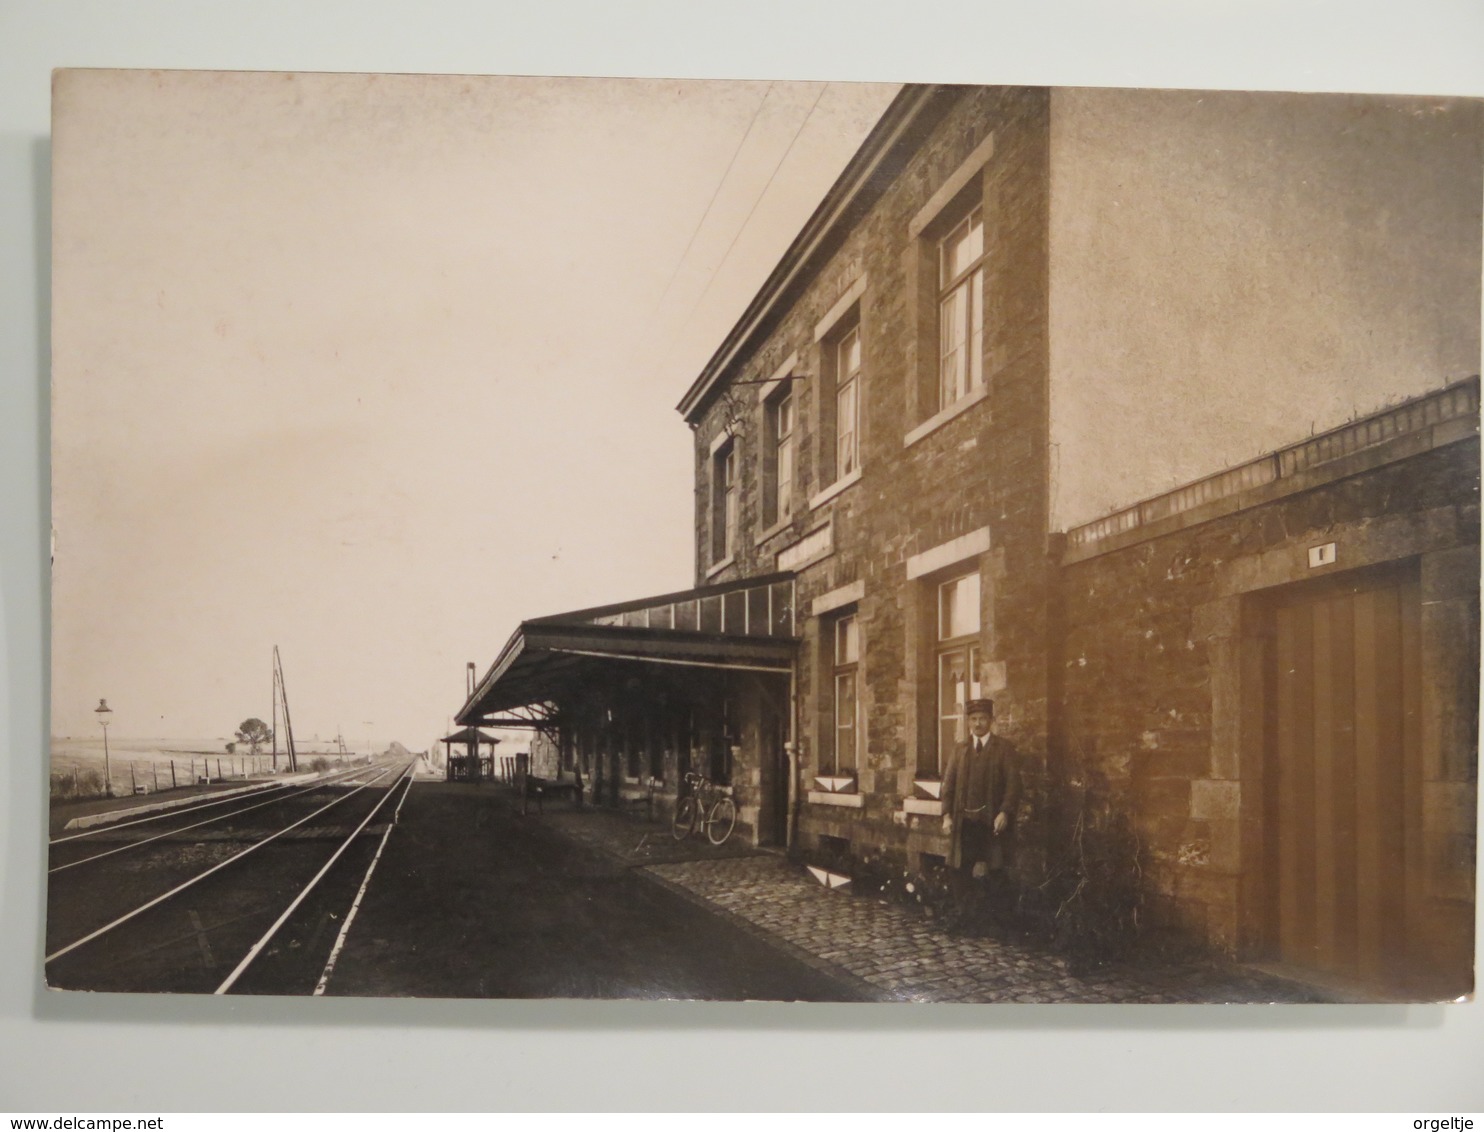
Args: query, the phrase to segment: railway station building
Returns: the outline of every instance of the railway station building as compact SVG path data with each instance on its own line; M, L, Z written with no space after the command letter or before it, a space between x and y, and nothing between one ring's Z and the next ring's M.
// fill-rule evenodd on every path
M1117 815L1135 840L1150 914L1224 954L1283 963L1324 978L1445 996L1471 988L1478 785L1480 265L1484 114L1468 100L909 85L896 98L677 407L694 434L695 588L522 623L457 715L461 726L541 725L532 766L582 778L592 800L612 804L653 794L663 811L692 767L733 786L745 838L926 869L946 856L938 783L970 698L994 699L997 731L1018 747L1027 784L1016 867L1029 884L1087 814Z

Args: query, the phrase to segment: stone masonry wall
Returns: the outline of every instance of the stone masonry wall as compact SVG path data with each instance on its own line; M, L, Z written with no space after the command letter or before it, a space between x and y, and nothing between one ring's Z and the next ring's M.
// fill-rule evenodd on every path
M1434 631L1459 689L1477 674L1478 443L1457 441L1386 464L1364 461L1333 482L1062 566L1060 538L1048 533L1048 278L1050 95L1037 89L964 88L947 101L888 188L727 374L726 380L761 383L792 358L799 450L793 518L773 531L762 530L762 384L737 385L711 400L695 423L696 581L701 585L796 568L799 651L796 686L800 759L798 841L808 850L828 836L911 867L948 849L935 808L913 789L919 759L934 735L933 596L942 576L978 567L982 582L981 668L997 707L997 730L1019 746L1028 785L1020 836L1019 871L1034 880L1053 851L1052 777L1091 786L1095 798L1126 813L1140 838L1153 913L1228 951L1249 945L1255 851L1245 830L1237 722L1241 693L1241 613L1246 594L1305 579L1304 547L1334 538L1376 563L1421 556L1426 625L1447 611L1448 627ZM930 427L937 296L933 280L936 228L916 238L909 227L929 204L957 214L970 196L983 202L986 242L984 397ZM807 802L828 728L829 640L810 603L847 586L859 586L861 741L853 804ZM863 356L860 478L835 492L821 472L828 464L821 418L822 354L815 328L857 286ZM1439 815L1433 887L1460 907L1473 901L1460 861L1472 858L1472 796L1477 777L1477 714L1440 707L1430 804ZM711 557L711 452L724 431L738 444L741 491L738 545L730 562L717 566ZM989 550L909 581L909 559L987 530ZM751 821L764 805L756 742L739 750L739 796ZM954 202L938 200L993 145ZM786 551L816 541L819 552L791 563Z
M756 385L738 386L732 400L713 400L696 428L696 539L698 584L777 570L777 552L828 522L834 552L800 569L798 607L806 615L814 597L856 581L865 584L860 603L863 741L858 770L862 809L802 803L800 829L806 844L821 834L849 839L857 852L884 849L900 857L947 851L938 817L905 814L919 748L934 736L927 613L935 579L907 580L905 563L912 556L988 526L991 551L954 568L980 568L984 586L982 652L999 710L999 730L1019 744L1034 782L1044 761L1046 726L1046 478L1047 397L1046 286L1048 95L1045 90L966 88L886 191L762 342L733 368L731 377L754 381L769 378L792 353L798 356L799 485L793 522L761 542L760 448L763 425ZM970 186L982 186L986 241L984 370L988 396L908 446L905 434L931 413L918 405L918 389L934 380L935 357L924 357L923 338L935 343L937 288L920 280L931 268L936 239L909 237L911 220L992 134L994 152ZM822 489L819 388L821 350L813 340L815 325L863 275L868 280L860 300L864 391L860 480L811 511L807 500ZM738 440L742 489L740 546L731 565L712 573L709 529L711 444L740 405L747 408ZM804 648L799 675L804 789L817 771L822 684L817 649Z
M1133 821L1145 851L1144 870L1159 915L1226 951L1251 951L1256 910L1247 906L1263 846L1242 840L1260 800L1244 795L1237 719L1242 680L1238 613L1246 595L1306 577L1308 545L1337 540L1349 558L1338 569L1422 556L1424 607L1450 602L1448 656L1431 665L1456 691L1427 774L1444 793L1471 795L1477 788L1477 730L1472 689L1478 663L1479 442L1472 439L1069 565L1063 570L1065 647L1057 661L1065 706L1058 742L1072 772L1101 782L1105 804L1123 809ZM1472 809L1438 818L1442 842L1430 883L1441 892L1452 883L1442 856L1472 857ZM1472 566L1472 575L1446 593L1429 593L1429 574L1461 553ZM1473 894L1454 885L1450 896L1471 902Z

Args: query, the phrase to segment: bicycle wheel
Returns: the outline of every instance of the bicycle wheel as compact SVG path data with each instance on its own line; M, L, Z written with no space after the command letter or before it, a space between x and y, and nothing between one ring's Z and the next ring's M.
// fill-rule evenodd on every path
M687 837L695 827L698 815L698 806L694 796L688 795L679 799L677 803L671 829L673 837L677 840L681 840Z
M718 846L724 843L732 833L736 820L736 806L730 797L722 797L712 806L706 822L706 831L708 839L712 844Z

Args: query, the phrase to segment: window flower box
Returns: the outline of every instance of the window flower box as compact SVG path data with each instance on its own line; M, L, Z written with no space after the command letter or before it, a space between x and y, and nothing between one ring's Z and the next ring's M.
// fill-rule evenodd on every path
M819 775L815 776L815 782L822 792L835 793L852 793L856 791L856 778L854 774L848 775L826 776Z

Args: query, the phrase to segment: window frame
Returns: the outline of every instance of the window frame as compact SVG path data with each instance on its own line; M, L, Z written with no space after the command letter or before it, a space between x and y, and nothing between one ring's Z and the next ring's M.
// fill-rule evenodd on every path
M730 786L735 769L732 749L734 740L739 738L735 729L738 722L738 707L733 690L729 687L722 692L719 712L713 723L715 728L710 735L709 749L705 753L705 773L717 786Z
M860 687L861 658L863 654L862 629L857 609L851 608L834 612L826 618L829 633L828 684L825 689L827 704L824 714L828 719L827 740L821 753L818 773L822 776L854 779L858 774L863 734ZM849 765L842 763L842 731L840 710L841 698L841 681L849 681L852 708L848 729L851 747ZM855 655L842 657L842 641L853 641ZM846 630L853 627L853 635Z
M713 450L710 458L711 480L709 518L710 560L715 567L734 558L738 543L740 508L738 443L736 436L726 436Z
M833 399L832 431L834 444L832 484L859 474L861 464L860 452L864 358L864 345L860 321L858 317L831 342L834 362L832 373ZM842 427L843 414L841 407L842 398L848 389L851 396L850 463L847 468L843 447L845 432ZM847 371L845 363L847 344L854 340L855 366Z
M966 400L984 387L985 272L988 249L985 236L983 201L979 200L970 204L944 236L938 238L936 248L937 306L937 412L944 412ZM979 242L978 254L951 276L947 271L951 253L950 249L962 231L967 238L977 229ZM961 296L966 296L964 334L950 353L946 346L947 310ZM954 368L952 393L949 389L948 360L962 355L962 363Z
M962 706L975 697L975 687L983 687L983 601L981 572L977 564L972 570L956 572L933 583L932 591L934 608L932 625L933 753L936 765L929 771L918 762L916 777L926 779L940 778L954 749L966 736L966 716ZM958 587L972 579L967 591L973 594L976 617L966 631L951 632L954 626L944 624L945 594L952 587ZM955 701L958 710L950 715L943 712L946 703L944 675L947 663L957 656L962 656L963 695ZM950 725L953 730L950 738L947 729Z
M995 153L995 135L986 134L958 166L940 180L937 187L907 223L908 246L905 265L911 296L911 358L907 372L905 448L912 446L987 399L993 375L988 351L997 287L1001 285L995 270L997 244L991 236L998 213L988 184ZM955 279L982 272L979 296L980 347L965 347L979 362L976 384L964 383L965 393L945 407L941 302L950 291L943 278L942 250L944 243L977 209L984 234L979 256L955 273Z
M816 489L807 502L810 509L818 508L860 479L865 447L867 346L864 329L869 277L863 272L853 279L815 326L813 335L820 378L816 411L818 419L812 437ZM854 383L854 442L853 446L854 466L844 472L840 448L840 386L850 382ZM858 363L848 382L842 380L841 350L853 334L858 344Z
M783 380L777 390L771 391L764 403L764 410L763 527L770 531L791 521L797 514L796 498L799 481L799 401L793 390L794 381Z

